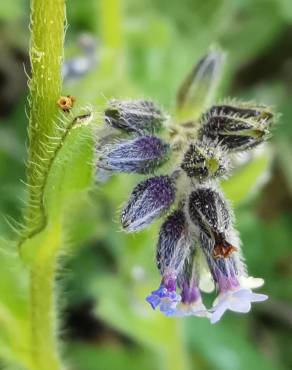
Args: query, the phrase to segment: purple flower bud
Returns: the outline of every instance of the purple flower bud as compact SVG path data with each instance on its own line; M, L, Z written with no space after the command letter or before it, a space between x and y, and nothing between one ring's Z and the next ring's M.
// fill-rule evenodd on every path
M181 296L182 294L182 302L186 304L194 303L201 298L198 286L198 282L199 278L197 267L195 262L196 258L197 246L193 247L188 252L187 258L185 258L183 267L178 277L178 284L182 291ZM197 242L193 241L193 244Z
M224 258L216 258L210 253L206 253L207 261L212 275L217 288L221 292L225 292L231 290L237 289L239 286L239 274L243 271L244 267L242 262L232 257ZM242 266L238 265L241 264Z
M122 227L129 232L134 232L143 229L152 223L156 219L163 215L170 207L174 203L176 190L174 180L168 176L157 176L145 180L137 185L134 189L127 204L122 211L121 220Z
M160 139L154 136L142 136L144 137L139 137L132 140L122 141L114 145L106 152L102 155L97 166L101 169L116 172L124 172L128 173L132 172L142 174L152 173L157 168L163 164L168 158L169 149L170 149L169 145Z
M202 127L199 133L199 138L209 138L217 141L231 151L241 151L250 149L263 142L270 136L269 131L272 121L273 115L270 109L264 106L250 105L246 104L230 105L222 105L214 106L202 117L201 121Z
M120 129L128 133L153 133L158 130L162 128L162 124L166 119L166 117L160 109L151 101L144 100L124 101L120 101L114 100L110 102L109 107L105 111L105 121L110 125L115 128Z
M185 215L182 210L175 210L172 214L168 216L164 223L162 225L160 230L156 256L157 266L163 276L170 271L177 275L179 270L183 265L186 257L189 251L190 242L188 236L188 227Z
M202 142L198 142L191 144L185 154L182 162L181 167L186 173L190 178L195 178L200 181L207 179L217 178L225 175L228 171L230 164L222 147L212 145L209 140Z
M201 299L201 295L198 287L196 282L194 281L190 282L185 282L183 283L182 292L182 302L186 304L190 304L196 302Z

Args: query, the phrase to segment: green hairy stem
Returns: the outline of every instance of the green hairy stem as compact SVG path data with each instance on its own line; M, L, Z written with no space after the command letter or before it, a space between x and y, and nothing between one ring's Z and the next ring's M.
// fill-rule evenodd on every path
M31 345L32 369L47 370L57 370L62 369L57 348L57 340L56 335L57 331L56 322L54 290L54 284L56 264L56 260L61 243L61 230L56 227L58 225L57 221L51 233L48 232L48 239L44 240L45 244L39 250L31 270L30 304L31 322Z
M35 225L37 226L40 201L40 195L39 188L42 184L46 161L50 159L50 153L47 146L49 144L50 136L54 136L54 122L58 113L57 101L60 95L62 86L61 69L63 58L63 54L65 15L65 0L32 0L31 5L31 39L30 52L32 73L32 77L29 85L30 91L29 147L28 169L27 173L29 188L29 205L27 211L26 218ZM40 159L44 163L39 165Z
M26 221L26 229L31 231L38 227L43 217L43 186L47 173L47 167L54 153L50 149L50 137L54 135L56 118L58 113L57 101L60 95L62 86L61 69L63 58L63 54L65 15L65 0L31 0L31 39L30 52L32 72L30 87L29 149L27 177L28 187L28 203L25 215ZM56 260L61 243L61 220L55 219L54 224L47 227L47 232L39 239L41 243L38 248L30 267L31 285L30 291L31 363L31 368L35 370L58 370L62 368L58 354L56 340L56 319L54 309L54 281L56 265Z

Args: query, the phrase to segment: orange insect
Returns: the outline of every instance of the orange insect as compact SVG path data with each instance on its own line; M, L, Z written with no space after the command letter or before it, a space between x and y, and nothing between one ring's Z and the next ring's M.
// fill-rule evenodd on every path
M214 248L213 252L213 256L216 258L221 258L219 257L228 258L232 253L237 251L237 248L231 245L223 246L225 245L216 245Z
M215 235L215 245L213 250L213 254L214 258L221 258L219 257L228 258L234 251L235 253L238 249L229 243L224 239L222 235Z
M74 104L76 100L76 98L70 95L66 95L68 96L62 96L58 99L57 104L65 113L69 113L70 109L72 109Z

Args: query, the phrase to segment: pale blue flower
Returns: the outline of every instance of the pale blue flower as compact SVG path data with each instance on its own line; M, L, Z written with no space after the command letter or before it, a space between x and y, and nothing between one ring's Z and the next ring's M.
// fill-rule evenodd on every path
M240 288L236 290L230 290L220 294L218 297L214 306L211 310L211 317L210 319L211 323L215 323L219 321L225 312L228 310L241 313L246 313L250 311L252 302L261 302L266 300L269 296L262 294L255 293L250 289Z

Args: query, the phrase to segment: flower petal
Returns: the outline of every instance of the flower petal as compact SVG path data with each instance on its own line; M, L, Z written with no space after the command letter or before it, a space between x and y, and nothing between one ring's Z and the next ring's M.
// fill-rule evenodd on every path
M264 279L260 278L255 278L251 276L240 276L239 281L240 281L240 285L245 288L250 289L254 289L262 287L264 284Z
M227 309L228 311L228 306L226 302L222 301L216 305L211 311L211 315L210 322L213 324L218 322L222 317L226 311Z
M154 310L158 307L159 307L161 312L162 312L167 316L172 316L174 313L176 309L177 304L181 301L181 296L175 292L175 286L170 286L170 288L169 288L165 285L162 283L158 289L154 291L148 296L147 295L146 300L151 306ZM172 281L171 284L173 283Z
M230 310L236 312L242 313L246 313L250 311L252 302L260 302L265 300L269 297L265 296L267 295L254 293L249 289L240 289L238 290L225 292L220 294L214 302L214 306L212 310L211 322L213 323L218 321L222 316L226 310Z

